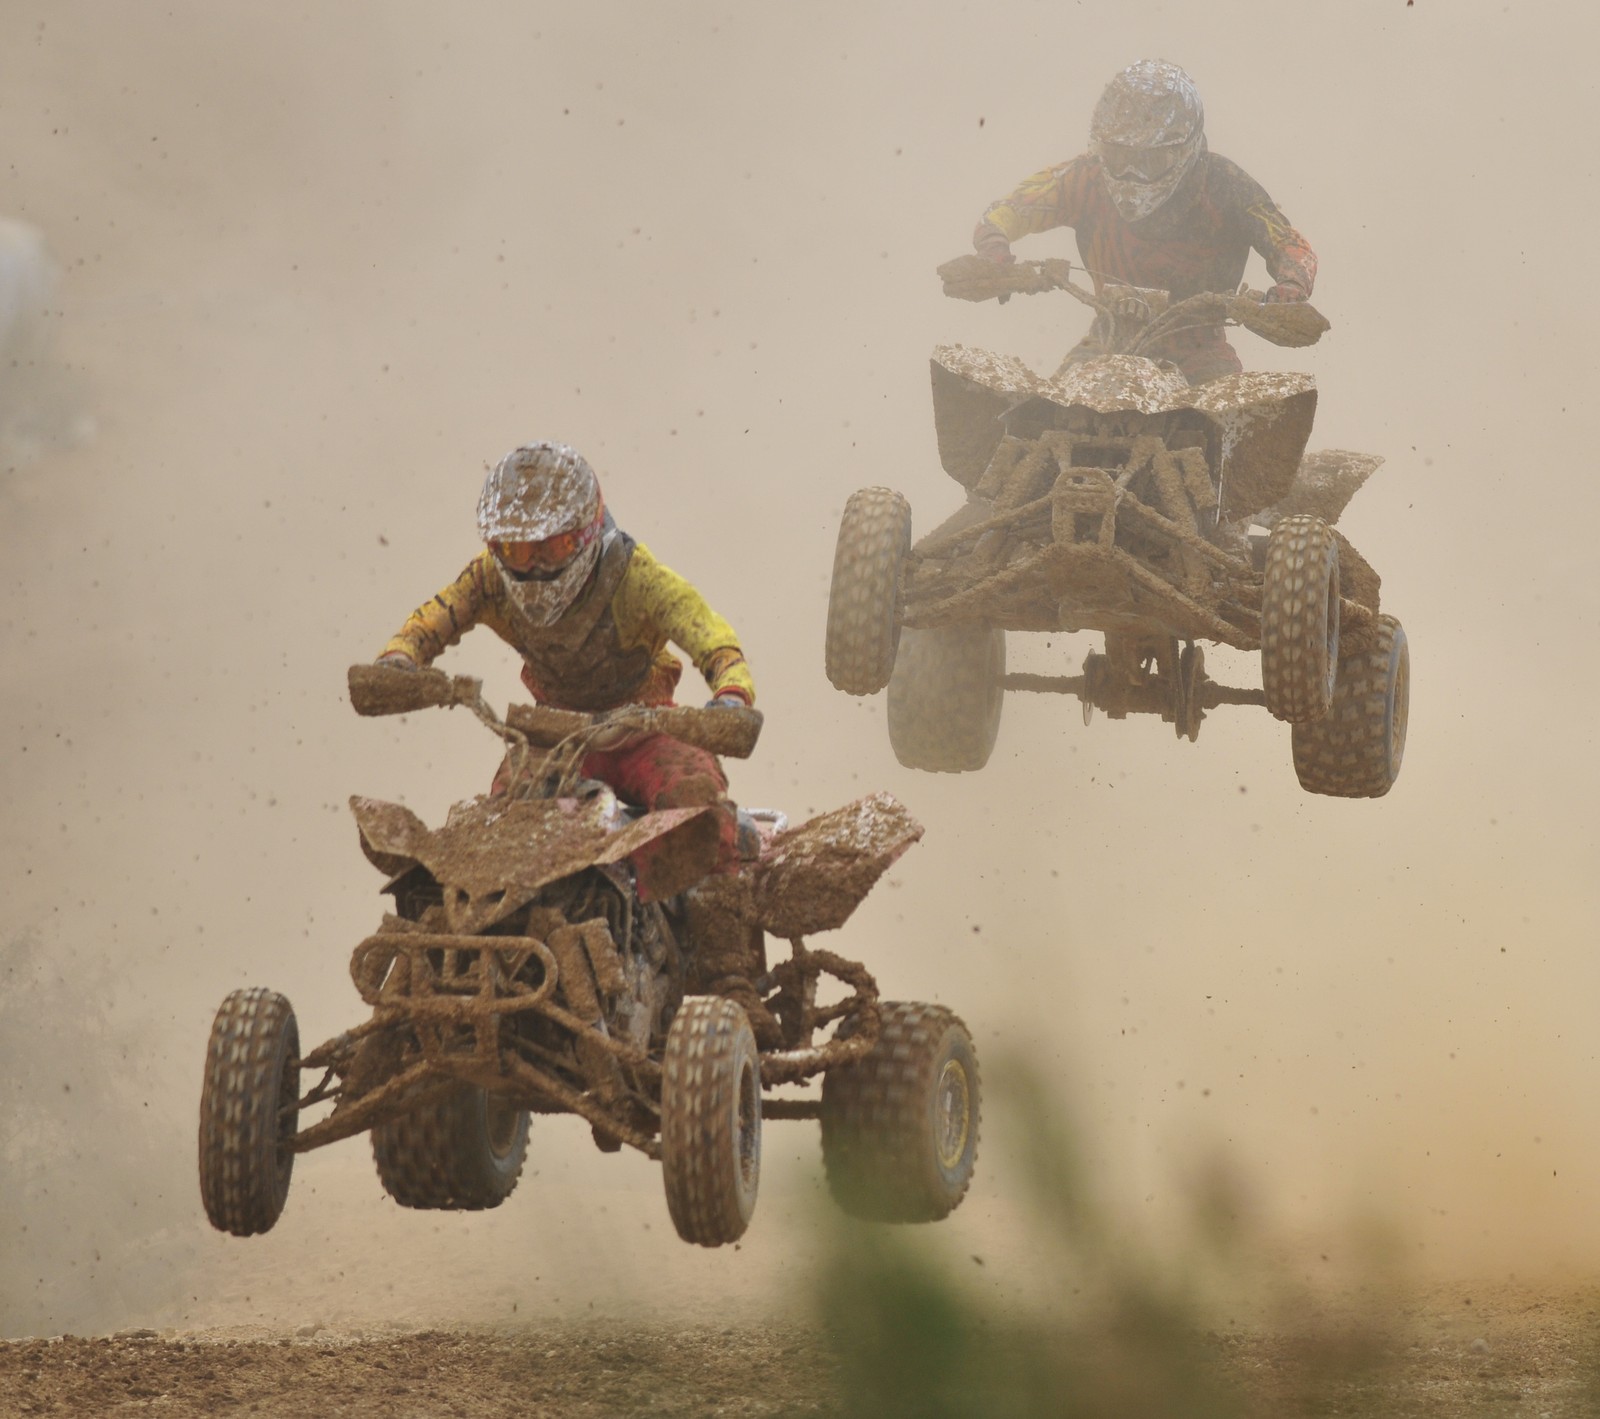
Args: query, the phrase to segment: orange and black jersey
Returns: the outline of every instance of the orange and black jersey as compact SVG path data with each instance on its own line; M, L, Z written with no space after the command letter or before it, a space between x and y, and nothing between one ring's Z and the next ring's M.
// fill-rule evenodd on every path
M1065 226L1074 229L1081 263L1099 288L1107 282L1171 291L1174 301L1204 291L1232 292L1239 287L1251 249L1260 253L1274 282L1309 298L1318 268L1314 253L1260 184L1227 158L1206 151L1172 197L1152 215L1132 224L1119 215L1107 189L1098 159L1088 154L1033 175L985 212L973 237L978 246L998 233L1008 240ZM1226 352L1234 369L1239 366L1218 327L1179 336L1166 353L1190 373Z

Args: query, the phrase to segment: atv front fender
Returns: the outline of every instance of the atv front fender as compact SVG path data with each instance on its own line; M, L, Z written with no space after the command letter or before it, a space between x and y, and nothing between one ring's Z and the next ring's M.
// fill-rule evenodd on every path
M651 811L618 827L604 798L512 800L484 796L452 810L444 827L432 831L406 807L359 796L350 799L366 854L380 869L395 875L419 863L445 888L444 907L452 932L479 932L510 915L547 885L589 867L621 862L648 844L658 844L654 868L658 893L679 893L715 869L720 841L711 805Z
M1141 356L1109 355L1067 365L1050 378L1038 376L1018 359L954 344L936 347L931 362L936 433L941 460L948 474L970 489L977 485L1006 431L1005 417L1036 399L1064 410L1083 409L1095 414L1128 414L1150 418L1193 409L1215 428L1225 519L1240 519L1274 503L1288 494L1312 427L1317 399L1314 380L1307 374L1255 372L1232 374L1191 388L1179 373Z

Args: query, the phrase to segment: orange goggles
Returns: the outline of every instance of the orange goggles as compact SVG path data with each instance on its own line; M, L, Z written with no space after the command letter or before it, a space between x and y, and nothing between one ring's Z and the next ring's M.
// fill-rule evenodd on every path
M598 519L584 528L558 534L539 541L513 541L491 540L488 545L495 557L510 571L518 574L555 573L565 569L599 534L603 519Z

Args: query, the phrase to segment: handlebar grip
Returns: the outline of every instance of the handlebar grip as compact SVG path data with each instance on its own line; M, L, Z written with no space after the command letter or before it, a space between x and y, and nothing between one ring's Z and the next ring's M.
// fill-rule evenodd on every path
M380 716L409 713L427 708L469 702L481 688L481 682L470 677L452 677L434 668L410 670L377 664L357 664L350 667L347 676L350 700L357 713L364 716Z

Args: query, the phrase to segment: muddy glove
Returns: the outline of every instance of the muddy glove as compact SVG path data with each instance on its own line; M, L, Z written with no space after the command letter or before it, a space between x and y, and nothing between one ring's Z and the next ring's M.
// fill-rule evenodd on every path
M1016 259L1010 248L1009 240L1002 232L986 223L981 223L974 235L974 248L979 255L989 262L1003 266L1014 264Z
M419 668L416 662L408 655L400 651L392 651L380 656L375 663L382 666L409 671L415 671Z
M1263 303L1303 303L1307 301L1307 295L1296 286L1280 283L1271 287L1262 297Z

